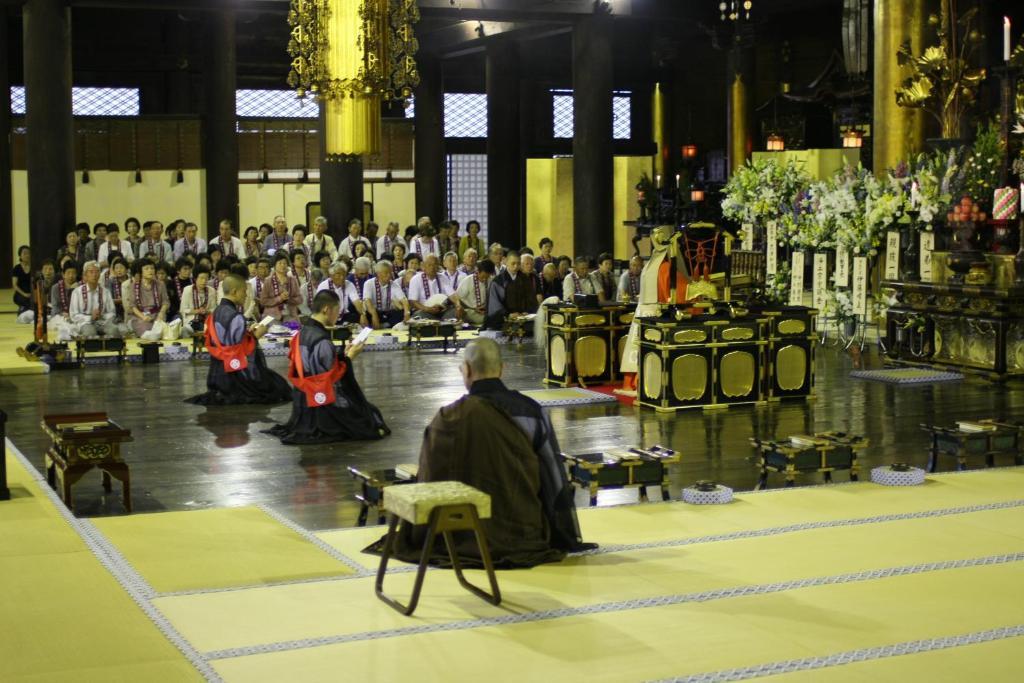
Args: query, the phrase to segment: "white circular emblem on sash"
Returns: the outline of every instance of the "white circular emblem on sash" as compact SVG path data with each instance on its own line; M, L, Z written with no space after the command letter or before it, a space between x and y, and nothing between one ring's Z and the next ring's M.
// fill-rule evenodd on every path
M241 365L241 359L235 358L230 361L229 365L231 369L236 370L240 369Z
M326 403L327 398L324 392L317 392L314 396L314 401L318 404L322 405L322 404Z

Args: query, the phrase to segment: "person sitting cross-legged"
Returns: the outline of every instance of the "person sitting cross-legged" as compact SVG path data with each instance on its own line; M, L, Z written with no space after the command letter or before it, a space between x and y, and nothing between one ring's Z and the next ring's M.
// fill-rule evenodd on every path
M62 272L62 278L51 287L49 299L49 315L47 319L48 327L55 332L57 340L62 342L71 340L76 333L76 329L72 322L70 304L73 293L78 284L78 267L75 262L70 260L65 263Z
M264 310L264 315L272 317L278 322L298 321L298 307L301 302L301 296L298 280L290 274L290 260L288 254L283 251L278 251L273 258L273 270L263 284L260 302Z
M458 288L451 298L456 304L456 312L460 319L477 326L483 325L486 318L489 286L494 275L494 265L489 259L480 262L474 274L463 279Z
M444 285L438 276L439 268L439 258L435 255L431 254L424 257L422 271L410 280L408 300L415 311L414 317L438 320L442 320L455 315L454 305L448 298L453 292L445 289Z
M572 271L565 275L562 285L563 299L572 303L575 294L590 294L594 295L598 294L596 285L594 281L589 275L590 265L589 258L585 256L579 256L574 260Z
M140 276L129 283L128 292L129 299L125 303L126 316L129 327L137 337L151 341L158 340L162 338L169 306L169 298L164 284L157 280L155 264L147 259L135 261L132 265L132 273Z
M95 337L100 335L108 337L121 337L121 330L116 320L116 310L113 298L108 290L99 283L100 269L96 261L89 261L83 265L83 284L72 292L70 304L70 318L78 337Z
M289 357L289 379L293 386L292 396L293 406L288 423L269 429L268 433L278 436L284 444L325 443L354 440L376 440L388 435L390 431L378 409L367 401L355 377L352 361L362 350L362 344L347 344L341 360L327 327L333 325L340 312L341 301L332 289L317 292L313 302L313 313L291 341Z
M203 331L206 317L215 308L217 292L209 284L209 269L205 266L199 266L195 269L193 284L185 286L180 302L180 312L182 320L181 338L191 338L194 333Z
M364 303L358 293L354 284L347 279L348 269L344 262L339 261L331 266L329 270L329 277L318 285L317 293L324 291L332 291L340 300L339 315L336 321L330 322L332 326L344 323L358 323L367 324L365 314Z
M460 367L468 394L450 405L442 407L427 427L421 447L417 482L458 481L487 493L491 499L491 517L482 521L494 565L502 567L527 567L561 560L566 553L596 548L582 540L575 509L574 492L559 456L560 450L549 416L537 402L505 386L501 380L503 366L499 346L492 339L480 338L467 344ZM403 521L397 533L395 555L404 561L419 562L428 525L415 526ZM454 532L454 550L460 559L471 565L480 566L479 551L472 532ZM444 541L439 538L432 551L432 561L449 562ZM366 550L379 553L380 540Z
M245 279L232 273L223 280L224 297L205 321L205 343L210 356L210 365L207 378L207 392L190 398L185 402L202 405L260 404L276 404L291 400L291 391L285 379L268 368L262 351L257 342L268 330L259 324L247 330L246 320L240 309L245 305L247 290Z
M507 256L505 270L496 276L492 282L488 298L486 327L490 329L501 329L507 316L514 313L525 314L535 313L538 306L535 278L520 272L520 255L515 251L510 251Z
M365 283L362 300L371 324L374 329L385 327L389 328L408 321L410 316L410 310L408 301L400 286L393 276L393 270L390 262L383 260L376 263L375 268L376 277L372 278Z

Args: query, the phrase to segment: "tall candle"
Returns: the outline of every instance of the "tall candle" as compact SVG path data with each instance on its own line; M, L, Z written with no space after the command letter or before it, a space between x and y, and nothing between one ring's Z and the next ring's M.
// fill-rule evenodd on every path
M676 174L675 178L677 190L680 186L680 182L681 176L680 174Z
M1011 23L1009 17L1004 16L1003 33L1003 57L1005 62L1009 62L1011 53Z
M661 187L661 175L657 173L656 178L656 186L659 190Z

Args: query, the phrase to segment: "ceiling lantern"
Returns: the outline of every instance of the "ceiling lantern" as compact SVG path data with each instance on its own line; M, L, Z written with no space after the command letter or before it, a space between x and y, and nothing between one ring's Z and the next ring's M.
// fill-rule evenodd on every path
M861 148L863 145L863 134L858 130L850 128L844 133L842 139L842 144L843 148Z
M766 147L767 151L774 152L781 152L785 150L785 142L781 135L774 133L768 136Z
M329 160L343 160L362 155L379 153L381 144L381 109L383 100L408 99L420 79L414 57L418 47L412 26L420 19L416 0L291 0L288 18L291 34L288 50L292 60L288 82L299 98L314 97L319 100L323 113L326 155Z

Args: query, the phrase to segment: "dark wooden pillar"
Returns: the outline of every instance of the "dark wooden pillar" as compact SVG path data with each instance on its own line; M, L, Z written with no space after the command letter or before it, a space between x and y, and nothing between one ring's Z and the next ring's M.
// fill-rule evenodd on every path
M238 231L238 174L239 166L235 103L236 79L236 44L235 13L230 11L213 11L207 18L207 39L209 56L204 77L206 108L203 142L206 176L206 225L209 236L216 236L218 223L224 219L231 219Z
M489 43L486 52L486 85L488 108L487 169L488 219L488 236L490 241L517 248L523 245L525 234L520 211L520 199L522 192L520 141L519 57L517 45L512 40L499 40Z
M320 123L320 191L322 215L328 220L328 232L338 240L348 236L347 225L352 218L363 219L363 165L361 156L351 156L344 160L327 160L325 126L324 118L321 114Z
M166 76L166 88L167 92L166 103L167 113L180 115L193 113L192 97L188 58L188 45L189 27L176 11L166 14L167 51L172 57L173 62Z
M9 50L5 47L10 44L9 39L8 14L6 8L0 7L0 47L0 66L0 264L14 264L13 245L13 211L11 185L11 121L10 112L11 106L9 69ZM0 278L0 288L7 289L11 287L10 278Z
M440 58L432 54L419 54L416 58L421 80L415 91L414 145L415 159L415 203L417 216L430 216L436 223L447 217L447 174L443 120L444 91L443 86L443 71Z
M28 0L23 8L24 52L24 71L26 90L26 141L30 242L34 252L34 262L54 256L63 239L62 235L75 225L74 140L71 99L71 25L70 10L62 0Z
M582 20L574 27L573 38L574 133L573 148L574 247L576 254L596 255L604 251L613 251L613 237L612 67L611 19L604 16L592 16Z

